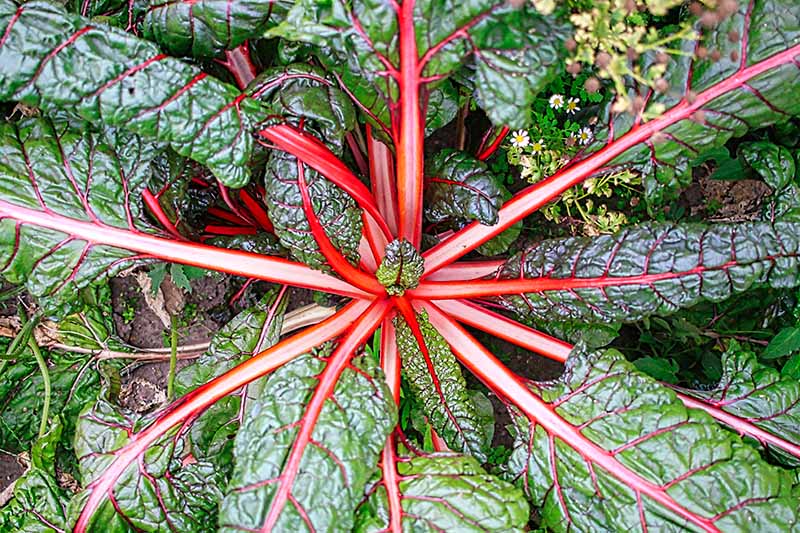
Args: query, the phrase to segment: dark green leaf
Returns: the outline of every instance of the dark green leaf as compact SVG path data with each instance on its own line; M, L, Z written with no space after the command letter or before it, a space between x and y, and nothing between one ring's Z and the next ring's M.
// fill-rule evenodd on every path
M0 100L16 100L50 111L63 109L76 114L86 121L120 127L148 138L169 143L178 153L208 166L224 184L235 187L242 187L249 179L248 163L253 140L247 133L253 120L260 120L263 115L260 104L242 96L238 90L208 76L197 68L163 55L156 45L113 27L90 23L87 19L67 13L56 5L40 1L29 2L20 8L11 0L1 0L0 5L0 34L4 35L0 52Z
M492 532L525 532L529 513L523 494L513 486L484 471L473 457L450 454L434 454L401 460L397 463L398 477L398 488L402 510L402 531L429 532L443 531L465 533ZM355 532L364 533L388 531L390 515L386 485L380 484L374 489L369 498L358 510Z
M280 242L295 259L315 268L322 269L327 268L325 258L319 250L305 215L298 179L298 159L286 153L274 151L271 156L267 168L265 183L268 214ZM362 221L361 212L352 198L341 189L308 167L304 166L304 175L315 212L332 243L346 257L355 264L359 258L358 250L362 229Z
M42 374L30 350L26 349L17 361L6 365L0 376L0 448L13 452L26 452L36 438L41 418L45 395ZM71 443L78 414L86 404L91 403L96 399L100 381L100 377L95 363L89 358L71 359L67 356L59 356L55 353L45 355L49 360L48 368L51 384L51 394L49 411L50 417L61 416L65 424L62 444L67 451L71 450Z
M172 531L213 532L218 503L221 496L218 486L219 476L210 463L193 459L183 438L173 433L166 435L150 447L134 462L123 471L113 488L113 498L106 498L90 519L87 531L101 531L111 533L126 533L130 531L158 533ZM84 487L103 474L114 459L114 452L130 442L131 435L143 428L149 420L116 405L107 399L107 388L101 398L83 412L79 420L75 443L75 451L79 458ZM70 503L69 515L74 520L89 493L83 490Z
M386 246L385 255L375 274L379 282L386 287L387 293L391 295L402 295L406 289L415 289L424 270L424 262L416 249L407 240L394 240Z
M356 357L339 377L332 395L327 397L315 422L304 421L309 403L328 360L317 355L306 354L288 363L269 376L261 396L253 402L235 444L236 465L220 513L220 533L231 533L262 528L278 491L286 483L291 483L289 499L280 511L272 531L310 531L349 532L353 529L354 511L363 497L365 487L377 463L379 454L396 421L396 411L391 395L374 360L368 356ZM287 459L297 445L304 446L296 475L284 480ZM308 423L314 423L310 439L302 442L298 439L299 428Z
M272 346L279 340L285 309L288 301L286 297L279 297L278 290L272 290L265 295L257 305L242 312L215 334L206 353L177 373L175 384L175 394L183 395L215 378L259 352ZM249 407L241 405L244 397L246 404L252 404L253 399L258 397L263 386L263 379L247 385L243 395L230 395L218 401L199 417L192 427L189 434L195 456L215 463L220 470L230 469L232 465L233 438L241 423L241 418Z
M706 412L687 409L672 391L636 371L617 351L572 354L560 379L529 386L563 421L562 438L552 434L540 423L521 416L516 418L517 434L510 467L535 504L541 506L542 523L555 531L667 531L676 533L705 527L727 532L792 531L799 523L796 491L792 489L792 474L764 462L755 451L730 432L721 429ZM598 456L609 464L605 468L586 455L595 446L606 452Z
M425 192L425 215L427 220L435 223L455 218L460 221L471 221L476 220L486 225L491 225L497 222L497 212L504 202L510 195L506 188L493 176L484 163L463 152L447 149L440 152L426 165L427 185Z
M59 533L67 530L66 510L68 499L67 495L56 483L55 459L56 449L61 437L61 426L56 420L42 438L38 439L31 451L31 464L29 469L19 478L14 483L12 499L0 509L0 531L24 533Z
M790 376L783 376L776 370L759 364L757 357L751 352L743 349L733 342L722 358L722 376L715 388L708 390L682 390L723 410L746 420L762 429L794 444L800 445L800 381ZM771 451L792 466L800 466L800 459L785 453L776 447L770 447Z
M767 141L756 141L742 144L739 148L739 152L749 166L759 174L770 187L777 191L783 189L793 181L795 174L795 161L790 151L786 148Z
M398 349L401 355L402 367L414 395L418 400L428 421L451 449L472 454L482 462L486 461L488 449L490 449L492 435L487 433L468 390L460 367L446 342L430 323L425 313L419 313L417 319L430 359L426 359L407 323L399 316L395 321Z
M258 0L205 0L164 2L160 0L151 0L151 6L141 24L143 36L156 42L166 51L175 55L189 55L197 57L214 57L222 50L235 48L249 39L256 38L266 29L274 24L274 20L284 13L283 2Z
M775 335L763 352L761 358L769 360L787 356L800 349L800 328L796 327L790 327L783 329Z
M443 127L455 119L459 108L459 96L458 91L450 81L446 80L429 91L427 98L427 111L425 131L425 135L428 136L438 129Z
M12 123L0 123L0 206L7 204L118 228L133 229L142 217L140 197L151 171L150 164L156 152L155 147L130 134L108 130L103 134L90 133L85 125L34 118ZM10 217L0 221L0 272L10 283L24 283L31 294L39 298L48 312L62 313L74 306L79 289L117 273L134 263L134 254L126 250L82 241L59 231L18 223Z
M649 357L645 357L634 360L633 363L638 370L652 377L657 380L669 383L675 383L678 381L677 374L679 367L677 363L672 359L657 358Z
M735 225L670 225L651 223L626 229L617 234L591 238L579 237L542 242L511 258L500 271L500 278L511 279L525 278L542 281L543 287L539 292L526 292L525 296L510 295L500 298L505 306L521 314L533 316L541 320L632 321L653 314L667 314L703 301L720 301L757 285L766 284L776 288L796 286L800 281L797 256L800 251L800 229L796 224L779 222L774 225L755 222ZM556 288L550 288L555 280L561 281Z
M283 67L269 69L260 74L248 87L248 95L269 104L271 112L284 116L295 124L304 119L304 128L318 134L335 153L341 154L345 135L355 127L355 111L351 100L334 82L330 81L320 69L304 64L293 64Z
M632 87L628 94L632 100L648 94L642 114L647 118L639 122L639 113L612 113L610 103L606 111L606 123L613 122L613 129L595 132L597 141L592 148L599 149L606 145L610 132L617 139L665 111L680 113L678 107L725 79L732 82L730 89L710 100L695 113L687 112L684 117L643 142L626 151L611 162L611 166L622 165L631 167L641 172L648 202L656 202L674 196L679 187L688 185L691 180L691 162L698 155L725 144L731 137L740 137L753 128L762 128L800 113L800 100L794 97L800 82L797 73L797 66L790 61L737 84L735 76L740 71L800 42L800 21L795 0L755 0L750 2L738 2L738 10L709 29L697 24L700 42L689 38L681 44L682 55L671 55L665 78L670 88L662 93L643 87ZM642 65L653 64L655 53L643 54ZM694 55L700 46L712 52L699 59Z

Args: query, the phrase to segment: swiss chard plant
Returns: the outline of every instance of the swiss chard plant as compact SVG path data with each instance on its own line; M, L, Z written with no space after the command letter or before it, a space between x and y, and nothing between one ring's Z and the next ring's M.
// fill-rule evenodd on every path
M572 30L564 6L549 10L546 2L407 0L188 1L98 0L56 2L0 0L0 98L25 116L0 123L0 271L7 281L24 285L46 315L57 318L75 312L78 292L134 266L167 261L274 283L276 288L218 332L207 352L176 375L177 400L145 415L118 406L113 375L89 362L75 377L76 362L18 348L3 364L3 442L31 452L31 462L0 515L2 531L146 532L387 531L525 531L534 510L540 524L555 531L800 531L800 495L795 468L800 462L800 386L736 347L725 354L720 384L701 390L671 387L646 376L617 351L575 346L532 328L530 324L629 322L727 298L756 287L800 286L800 225L790 216L723 224L642 223L612 235L545 240L508 253L524 219L584 180L622 169L639 174L649 201L658 202L689 182L694 158L750 131L783 122L800 113L800 14L795 0L720 2L726 12L680 13L684 20L700 19L666 59L657 49L627 56L630 64L667 66L656 84L634 73L625 77L627 109L608 101L589 143L552 174L513 195L485 164L510 131L530 126L532 101L566 66ZM467 94L494 126L477 152L426 149L426 141L459 113ZM561 378L535 383L515 374L474 336L475 329L565 364ZM292 336L280 337L290 286L336 295L338 312ZM473 373L510 411L516 444L501 471L486 471L494 426L483 396L468 388L463 369ZM430 430L433 453L400 426L401 388ZM65 447L75 453L78 489L70 492L58 482L53 457ZM37 438L42 415L39 370L54 384ZM364 350L379 331L379 350Z

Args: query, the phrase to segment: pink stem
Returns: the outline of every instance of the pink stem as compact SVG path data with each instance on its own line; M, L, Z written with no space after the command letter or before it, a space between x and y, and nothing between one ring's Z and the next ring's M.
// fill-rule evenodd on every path
M433 305L422 303L429 314L431 322L448 342L463 364L495 393L511 402L548 433L572 448L586 460L598 466L637 493L647 497L705 532L719 533L719 529L714 525L713 520L699 516L680 504L668 494L664 488L651 482L627 468L610 452L602 448L585 437L578 428L560 416L553 407L531 392L520 379L454 321L441 312Z
M374 277L352 266L348 261L331 242L313 209L312 203L304 174L305 166L301 161L297 160L298 183L303 203L303 208L313 236L322 253L333 270L354 286L376 295L385 294L385 289Z
M240 89L245 89L258 74L256 69L251 59L249 49L249 44L246 42L236 48L225 52L227 61L222 63L227 67L234 77Z
M371 128L368 124L367 131L368 154L370 169L370 175L372 190L380 212L386 221L392 235L398 235L397 198L397 192L395 186L396 177L392 152L386 145L372 136Z
M573 348L570 344L518 323L500 314L490 311L470 302L455 300L442 300L435 303L437 307L460 322L479 329L512 343L547 357L563 363Z
M144 430L132 436L130 442L115 452L115 458L102 474L87 486L89 494L76 522L74 533L85 533L95 512L112 491L114 485L121 474L152 444L177 425L195 419L212 404L243 386L277 368L326 341L337 336L349 328L355 320L373 306L373 301L353 301L332 317L295 335L256 355L227 372L175 401Z
M397 181L399 237L407 240L418 249L420 245L422 230L423 176L423 148L424 128L420 100L419 54L417 48L414 12L415 0L403 0L398 15L399 37L400 75L398 82L400 98L400 111L399 140L397 146Z
M458 262L453 263L431 274L426 280L429 281L465 281L483 278L494 274L505 264L506 260L503 259L499 260L471 261Z
M225 249L196 243L176 241L146 234L141 232L81 221L50 212L43 212L19 206L0 200L0 218L8 217L23 223L51 229L68 234L94 245L106 245L145 254L161 259L236 275L334 293L355 298L366 298L370 295L344 281L314 270L302 264L284 259L235 250Z
M731 91L742 87L750 80L770 70L793 61L800 52L800 43L769 58L742 69L734 75L697 94L691 102L686 98L664 114L631 130L589 157L524 190L509 201L500 209L498 222L491 226L484 226L477 222L471 223L446 242L438 245L425 252L426 266L425 270L428 275L478 247L546 204L566 190L588 178L599 168L605 165L631 148L649 139L655 134L675 123L690 117L710 102Z

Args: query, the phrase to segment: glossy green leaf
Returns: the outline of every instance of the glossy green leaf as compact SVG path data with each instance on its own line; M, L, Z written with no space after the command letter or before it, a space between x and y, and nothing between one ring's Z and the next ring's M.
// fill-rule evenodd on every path
M187 448L185 439L175 433L166 435L150 447L134 462L123 471L115 484L110 498L104 500L89 522L88 531L101 531L111 533L126 533L130 531L167 533L172 531L213 532L221 492L218 487L219 475L210 463L196 460ZM114 459L114 452L131 441L131 435L145 426L149 420L114 404L108 397L107 388L100 399L81 414L75 440L75 451L79 458L84 488L104 473ZM88 493L85 489L71 500L69 513L71 520L75 519Z
M754 353L744 349L734 342L722 358L722 377L715 387L705 390L681 390L718 408L751 422L758 427L791 443L800 445L800 381L790 376L783 376L776 370L760 364ZM775 447L769 447L772 452L791 466L800 466L800 458L792 456Z
M201 386L257 353L274 345L279 339L285 310L288 300L273 289L266 294L255 306L240 313L215 334L206 353L178 372L175 382L176 395L182 395ZM241 423L242 418L263 387L263 378L246 386L242 394L227 395L213 405L194 422L189 433L195 457L213 462L221 471L232 468L233 439Z
M255 400L236 438L235 450L236 466L221 507L219 523L221 533L231 533L262 528L279 490L289 490L289 499L278 512L272 531L352 531L354 510L363 497L364 489L377 464L379 454L396 421L395 406L376 362L369 356L355 357L340 376L330 397L326 398L320 413L313 422L305 422L308 405L328 360L320 354L307 354L288 363L269 376L261 397ZM304 446L296 473L287 470L287 459L297 445ZM305 423L313 423L310 439L301 441L297 435Z
M269 69L260 74L248 87L248 94L252 97L268 104L271 112L285 117L294 124L299 124L299 119L303 119L303 127L319 136L336 154L341 155L345 135L355 127L355 110L349 97L339 89L335 81L329 80L321 69L303 64L293 64L283 67Z
M633 99L645 95L642 121L637 113L612 113L609 106L606 110L606 121L614 126L596 132L594 149L601 149L607 142L610 134L616 139L664 112L681 113L680 107L725 79L730 82L730 88L712 98L697 111L684 113L682 118L613 160L610 165L632 167L641 173L648 201L655 202L674 196L678 189L691 181L690 162L698 155L725 144L731 137L740 137L753 128L762 128L800 114L800 101L794 96L800 84L796 66L791 61L763 72L745 82L737 82L736 73L800 42L800 19L795 0L754 0L750 2L738 2L738 10L709 29L698 24L700 42L690 38L681 44L682 55L671 55L665 77L670 89L662 93L652 91L645 87L635 87L628 94ZM701 46L710 52L702 59L695 58L694 52ZM645 65L654 61L654 54L645 54L640 61Z
M535 95L555 74L560 64L558 43L565 37L563 27L550 18L541 16L528 3L517 9L506 2L483 0L467 3L451 1L428 0L415 2L413 17L418 52L422 65L422 79L439 82L455 73L465 62L475 64L478 101L494 122L523 128L530 120L530 105ZM319 47L318 56L326 67L336 72L370 118L390 136L392 130L387 111L398 98L398 85L387 67L399 68L398 20L393 4L372 0L361 0L345 5L305 0L295 3L281 23L266 34L291 40L307 42Z
M407 240L394 240L386 246L384 258L375 273L376 277L381 284L385 286L388 294L393 295L402 295L405 290L415 288L418 284L424 270L424 262L416 249Z
M484 471L476 460L469 456L442 453L401 459L397 464L398 476L397 487L392 489L398 491L402 510L401 522L403 532L437 532L446 531L470 533L487 532L521 532L526 530L529 514L528 506L521 491L508 483ZM362 533L385 531L389 529L390 513L386 486L382 483L375 486L366 502L360 506L357 515L355 532Z
M235 187L242 187L250 179L247 165L252 147L252 138L247 133L253 120L260 120L263 115L259 104L241 95L237 89L208 76L197 68L165 56L156 45L113 27L90 23L87 19L67 13L56 5L40 1L28 2L19 8L11 0L3 0L0 4L0 34L4 35L0 48L0 100L15 100L50 111L61 109L69 111L89 122L117 126L151 139L169 143L178 153L208 166L223 183Z
M792 287L800 283L798 256L800 249L800 229L793 223L770 224L754 222L735 225L723 224L704 226L695 224L673 225L650 223L626 229L617 234L591 238L581 237L544 241L511 258L499 272L502 279L526 278L544 283L540 291L500 297L502 303L517 313L547 320L632 321L653 314L667 314L703 301L721 301L732 295L763 284L778 288Z
M779 331L764 350L762 354L762 358L767 359L773 359L783 357L791 354L796 351L800 350L800 328L794 327L788 327Z
M677 532L700 530L734 532L771 531L794 531L800 523L792 473L767 464L755 450L718 425L705 412L687 409L672 391L640 373L615 350L588 354L574 353L567 362L564 374L554 381L530 384L531 390L552 408L572 436L568 440L553 435L542 425L523 416L516 417L517 435L509 469L536 505L541 506L542 523L554 531L650 531ZM605 452L602 457L612 467L605 468L587 455L595 446Z
M426 165L427 185L425 192L425 217L431 222L440 222L454 218L460 221L471 221L476 220L486 225L491 225L497 222L497 212L504 202L511 194L491 173L486 164L463 152L447 149L441 151Z
M320 252L305 215L302 198L298 181L300 163L295 157L283 152L273 151L267 166L265 184L268 214L280 242L294 258L314 268L327 269L325 257ZM358 246L361 237L362 225L361 212L356 203L348 194L311 168L303 166L304 176L315 212L333 245L347 258L354 263L359 259Z
M0 123L0 205L7 204L124 229L140 229L142 216L139 198L151 173L150 164L156 152L156 148L127 133L111 131L101 134L92 133L82 124L33 118L13 123ZM38 297L48 312L61 313L74 307L78 290L94 282L113 275L134 264L135 255L127 250L86 242L59 231L18 223L9 217L0 221L0 272L10 283L24 283L31 294Z
M0 448L15 453L27 451L36 438L41 419L45 396L42 374L31 352L27 348L17 361L7 363L0 375ZM48 371L51 383L51 393L49 411L50 418L61 416L64 422L62 446L68 453L71 449L71 440L74 433L77 416L83 408L97 398L100 380L97 364L90 357L74 358L53 352L45 355L48 360Z
M160 0L150 0L150 6L141 24L143 36L156 42L166 51L172 54L199 57L213 57L223 50L235 48L249 39L256 38L266 29L285 11L281 2L273 0L268 1L260 0L205 0L164 2Z
M65 491L59 487L56 481L55 459L56 449L61 438L61 425L56 421L41 438L37 440L32 449L30 457L31 463L27 471L15 481L11 500L0 509L0 531L19 533L59 533L67 530L66 512L68 497Z
M769 186L776 190L782 190L793 181L796 169L793 155L787 148L770 142L762 141L743 143L739 148L739 152L749 166L759 174Z
M444 440L451 449L471 454L482 462L486 461L488 449L491 445L492 435L487 433L468 390L460 367L446 342L430 323L425 312L417 314L417 320L430 357L428 361L416 341L410 326L399 316L395 321L398 349L401 356L402 368L411 390L421 406L424 414L430 424Z

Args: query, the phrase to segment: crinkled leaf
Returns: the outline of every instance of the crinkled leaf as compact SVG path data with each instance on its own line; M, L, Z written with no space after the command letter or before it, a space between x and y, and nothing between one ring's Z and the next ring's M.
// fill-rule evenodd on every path
M310 231L310 227L305 215L298 179L298 168L300 164L295 157L284 152L273 151L267 166L265 184L268 214L280 242L294 258L312 267L320 269L326 268L326 261ZM312 169L304 165L304 175L315 213L334 246L354 264L359 258L358 249L362 228L361 212L352 198L341 189Z
M445 126L455 119L459 108L459 93L457 88L448 79L433 88L426 94L427 102L427 112L425 130L425 135L429 136L435 131Z
M327 359L307 353L270 374L263 390L263 395L253 402L235 444L236 465L220 513L220 532L229 533L262 528L279 489L290 482L289 499L280 511L272 531L352 531L355 509L363 497L363 491L377 463L379 454L396 421L395 405L376 362L368 356L354 358L341 374L330 397L326 398L319 416L313 421L305 420L307 406L327 365ZM284 480L286 462L293 448L299 445L304 446L296 474ZM314 423L309 441L300 443L297 439L301 425Z
M82 125L36 118L0 124L0 212L4 204L18 206L64 217L118 228L131 229L142 217L139 199L150 173L150 163L156 151L154 146L141 142L138 137L122 132L91 133ZM49 312L63 312L74 306L78 290L94 282L113 275L134 263L134 254L126 250L87 242L58 231L15 222L11 217L0 220L0 272L11 283L25 283L27 290L39 299Z
M412 244L403 239L393 241L386 246L384 258L375 273L377 280L386 287L387 293L391 295L402 295L406 289L411 289L416 287L424 270L424 261Z
M186 448L184 438L173 433L161 438L123 471L115 484L110 498L105 499L90 519L87 530L120 533L132 531L167 533L175 531L213 532L220 497L219 476L211 463L196 460ZM150 421L109 401L105 392L97 402L89 406L80 416L75 441L75 451L79 459L84 488L104 473L115 458L114 452L131 442L131 435L143 428ZM85 489L70 502L69 515L74 521L89 494Z
M391 489L398 491L402 508L402 531L427 532L521 532L525 530L529 515L528 506L521 491L504 481L485 472L473 457L450 454L434 454L397 461L398 486ZM389 531L390 512L385 484L377 484L364 504L359 507L355 532L360 533Z
M562 377L551 382L533 383L529 386L564 423L558 438L540 423L517 416L517 436L509 467L534 503L540 507L543 524L555 531L682 531L704 529L708 531L793 531L800 527L796 493L792 492L793 475L763 461L755 450L742 442L737 436L720 428L706 412L687 409L672 391L640 373L616 351L572 354ZM597 447L604 452L595 460L586 455Z
M272 289L255 306L242 312L215 334L207 352L192 363L179 371L175 381L175 393L181 396L217 377L257 353L274 345L279 339L287 300ZM214 462L220 470L232 467L233 437L240 426L244 408L242 404L243 395L229 395L219 400L197 419L189 432L195 457ZM258 396L263 385L263 378L246 386L245 398L247 403Z
M207 165L222 182L230 186L241 187L250 179L247 165L252 147L252 139L248 132L252 121L262 117L261 106L232 87L202 73L199 69L162 54L156 45L113 27L90 23L87 19L67 13L56 5L39 1L29 2L20 7L10 0L3 0L0 4L0 34L4 35L0 48L0 100L17 100L49 111L64 109L90 122L117 126L151 139L167 142L180 154Z
M427 314L423 312L416 316L429 356L428 361L420 348L409 325L399 316L395 321L398 349L401 356L402 368L414 395L421 405L423 412L431 425L444 440L451 449L472 454L482 462L486 462L488 450L491 444L491 435L487 433L468 390L460 367L444 338L433 328L428 319Z
M0 375L0 448L13 452L22 452L27 450L36 438L41 418L45 395L42 374L31 352L27 348L17 361L7 364ZM74 359L54 353L46 355L49 360L48 369L51 385L51 394L49 411L50 417L61 416L64 421L63 439L62 446L69 451L77 417L86 404L91 403L96 399L100 382L100 376L95 362L88 357Z
M423 64L422 77L438 82L453 74L467 61L475 63L479 101L494 122L523 128L530 119L530 105L535 95L555 74L559 63L558 44L564 37L563 28L551 18L541 16L528 3L517 9L508 3L488 0L467 3L451 1L416 1L414 8L414 24L418 53ZM304 0L295 3L287 14L286 19L266 34L310 43L319 47L318 56L327 68L336 71L367 113L389 135L392 130L387 109L391 109L399 96L398 86L388 67L399 69L398 18L392 3L372 0L361 0L345 5Z
M797 224L780 222L773 225L755 222L735 225L722 224L707 226L693 224L673 225L650 223L626 229L617 234L592 238L579 237L542 242L511 258L500 271L500 277L508 279L527 278L541 281L541 290L520 295L508 295L500 298L504 305L522 315L530 315L542 320L633 321L654 313L667 314L705 300L720 301L760 284L779 288L796 286L800 281L797 258L800 251L800 229Z
M156 42L166 51L172 54L199 57L213 57L223 50L235 48L249 39L257 37L285 12L281 2L274 0L182 0L167 2L160 0L150 0L150 8L147 12L141 25L143 36Z
M59 487L56 481L55 461L56 449L61 438L61 426L57 421L49 426L47 433L35 442L31 452L31 464L28 470L14 482L12 499L0 509L0 531L20 533L56 533L67 530L66 508L68 500L66 493Z
M454 218L460 221L471 221L476 220L486 225L491 225L497 222L497 212L506 198L510 195L506 188L496 180L484 163L466 153L450 149L446 149L439 152L426 166L427 184L425 191L425 217L431 222L440 222Z
M284 67L269 69L260 74L248 87L248 94L255 98L268 103L271 111L287 118L293 123L297 123L299 119L304 119L304 128L318 134L335 153L341 154L345 135L355 127L355 110L349 97L333 82L327 79L321 69L303 64L292 64Z
M69 11L80 14L95 21L111 25L130 31L146 12L150 0L67 0L66 4Z
M756 142L744 143L739 147L739 152L749 166L759 174L769 186L776 190L784 189L795 177L795 162L791 152L785 147L764 141Z
M709 29L698 26L702 41L686 40L680 45L684 54L671 56L665 78L671 88L663 93L650 91L647 87L636 87L629 92L632 99L646 94L644 110L646 116L659 115L661 110L682 114L682 118L642 143L636 145L612 161L611 165L630 166L642 173L647 199L652 202L674 195L678 187L688 185L691 180L690 163L697 155L724 144L731 138L741 136L753 128L762 128L800 113L800 101L795 96L800 79L797 65L790 61L768 69L747 81L737 81L737 73L795 45L800 44L800 17L795 0L756 0L738 3L738 11ZM615 140L630 131L649 125L647 120L634 124L634 113L610 114L611 128L596 132L597 143L592 147L598 149L604 147L612 130ZM698 94L726 80L730 82L727 90L719 92L696 112L680 110ZM701 45L710 52L702 59L695 58L694 53ZM653 54L645 54L641 61L646 64L654 61Z
M776 370L760 364L754 354L733 343L722 357L722 378L714 388L707 390L681 390L716 407L750 422L758 427L791 443L800 445L800 382L791 377L784 377ZM789 455L777 447L770 447L771 451L792 466L800 466L800 458Z

